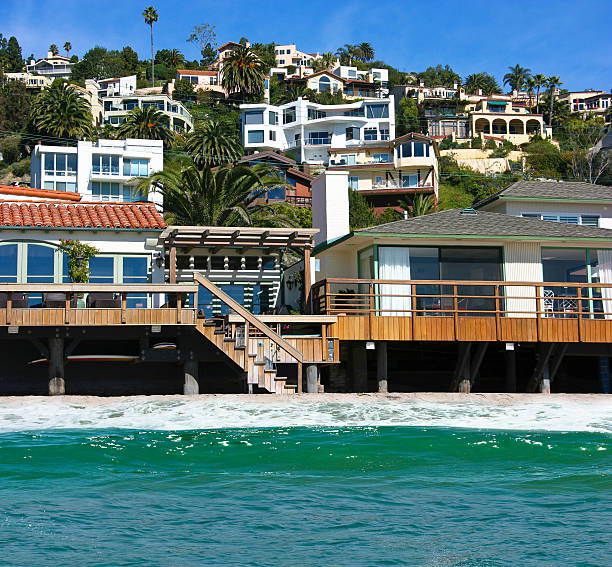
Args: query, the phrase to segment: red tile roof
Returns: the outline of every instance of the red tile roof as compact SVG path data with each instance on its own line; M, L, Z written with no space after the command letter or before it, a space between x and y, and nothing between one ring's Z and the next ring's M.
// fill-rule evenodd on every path
M68 203L21 201L0 201L0 226L30 227L112 229L162 229L167 226L154 204L122 203L80 203L76 204Z
M177 69L177 73L180 75L209 76L216 76L218 75L218 71L199 70L189 70Z
M81 201L81 195L77 193L73 192L40 189L36 188L0 185L0 194L15 195L33 197L37 197L49 199L58 199L68 201Z

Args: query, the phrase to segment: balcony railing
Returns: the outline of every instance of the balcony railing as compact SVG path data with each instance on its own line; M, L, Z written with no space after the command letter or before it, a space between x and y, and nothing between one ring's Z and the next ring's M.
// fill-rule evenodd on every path
M310 138L306 139L305 144L306 146L321 145L327 145L331 144L331 137L327 137L325 138Z
M308 196L287 195L284 200L289 204L300 207L310 207L312 204L312 197Z

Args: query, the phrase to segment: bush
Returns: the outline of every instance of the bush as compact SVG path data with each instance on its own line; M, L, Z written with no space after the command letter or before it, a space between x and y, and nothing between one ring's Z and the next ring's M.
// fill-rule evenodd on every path
M16 177L22 177L28 175L30 171L30 158L26 158L22 160L14 163L13 163L10 168L11 173Z
M15 136L8 136L8 137L0 139L0 152L2 155L2 159L5 165L9 165L14 163L19 160L21 156L20 141L19 137Z
M488 139L485 144L485 149L490 150L494 150L498 147L496 141L492 139Z
M471 148L474 149L482 149L482 138L478 137L476 137L471 140Z

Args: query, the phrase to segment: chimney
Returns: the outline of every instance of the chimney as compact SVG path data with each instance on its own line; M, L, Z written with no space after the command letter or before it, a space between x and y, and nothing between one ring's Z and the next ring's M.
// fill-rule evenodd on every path
M480 96L484 95L483 94L483 92L481 88L480 87L477 91L477 94Z
M349 226L348 171L341 171L327 170L314 180L312 184L312 226L320 231L314 238L315 245L335 240L351 232Z
M420 88L421 87L422 87L426 86L424 85L424 81L422 79L419 83Z
M458 88L458 83L459 82L455 81L453 83L453 89L457 90Z
M52 51L48 51L47 54L47 58L51 58L53 57L53 53Z

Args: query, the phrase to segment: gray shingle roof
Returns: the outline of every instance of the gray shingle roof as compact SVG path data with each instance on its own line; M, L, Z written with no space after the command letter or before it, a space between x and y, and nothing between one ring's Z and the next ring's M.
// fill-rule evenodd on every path
M440 235L479 236L563 238L571 239L606 238L612 240L612 230L600 228L568 224L557 222L512 216L505 214L488 212L480 210L469 214L464 213L459 209L452 209L423 216L393 222L356 231L356 233L381 233L415 235Z
M582 182L529 181L519 181L474 205L475 208L479 208L501 197L506 198L520 197L525 198L560 199L583 200L612 200L612 187Z

